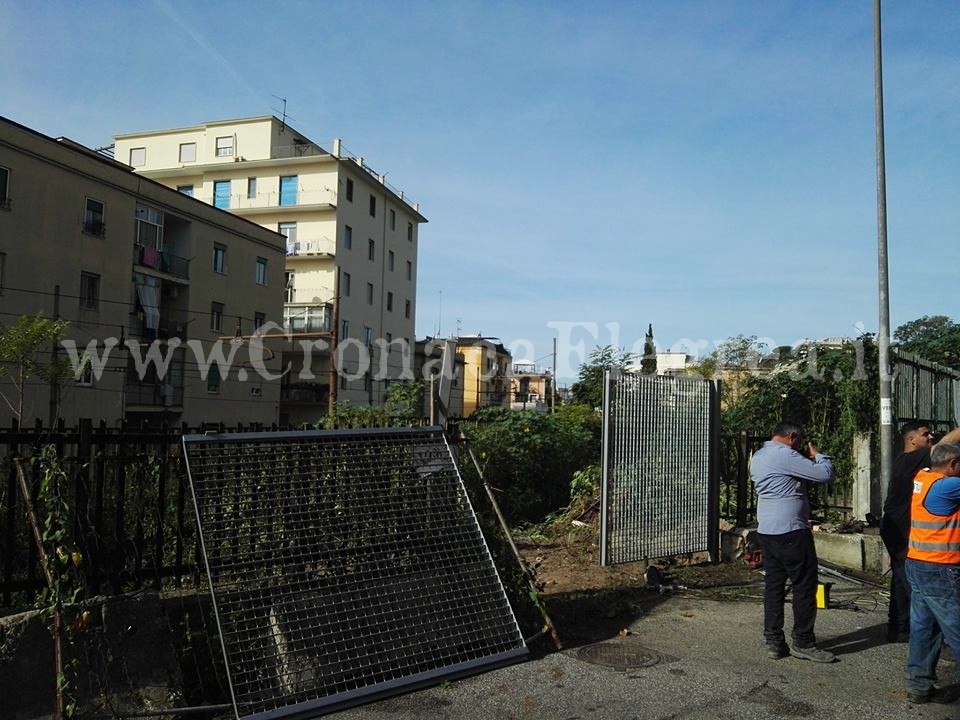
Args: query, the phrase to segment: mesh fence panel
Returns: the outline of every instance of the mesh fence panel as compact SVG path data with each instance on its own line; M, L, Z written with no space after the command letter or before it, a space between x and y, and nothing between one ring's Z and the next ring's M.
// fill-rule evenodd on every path
M443 434L437 429L413 429L185 436L184 448L237 717L299 717L340 707L413 686L514 661L526 655L525 646Z
M691 378L608 374L604 417L602 533L601 563L607 565L705 551L715 552L715 533L717 486L712 460L716 430L714 421L715 389L710 381Z

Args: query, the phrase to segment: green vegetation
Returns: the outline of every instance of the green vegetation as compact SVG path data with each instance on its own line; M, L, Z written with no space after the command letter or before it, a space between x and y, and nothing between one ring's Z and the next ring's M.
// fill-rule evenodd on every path
M19 316L10 326L0 327L0 378L9 377L12 390L0 386L0 396L19 421L23 420L26 385L34 378L48 382L59 382L72 375L68 357L55 362L46 362L40 359L48 353L52 345L60 340L68 325L66 321L49 319L37 314Z
M603 400L603 375L606 370L622 370L636 359L635 353L629 352L624 348L618 348L608 345L603 347L597 347L591 352L587 363L582 364L578 372L578 381L571 386L572 403L586 405L591 408L601 408Z
M893 338L898 347L906 351L918 354L921 358L953 368L960 369L960 324L956 323L946 316L938 315L934 316L925 316L902 325L896 329Z

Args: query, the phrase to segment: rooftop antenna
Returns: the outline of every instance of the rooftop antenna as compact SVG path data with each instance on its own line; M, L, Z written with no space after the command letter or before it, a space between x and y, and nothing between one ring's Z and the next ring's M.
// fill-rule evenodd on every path
M461 333L461 328L462 318L458 317L457 319L456 317L456 337L460 338L459 337Z
M441 329L442 311L442 290L439 290L438 293L439 297L438 308L438 320L437 324L436 337L440 336Z
M271 96L283 102L282 109L270 108L275 112L281 114L281 122L282 120L281 132L284 132L286 128L286 123L288 119L295 120L295 118L289 117L286 112L287 100L285 97L281 97L276 95Z

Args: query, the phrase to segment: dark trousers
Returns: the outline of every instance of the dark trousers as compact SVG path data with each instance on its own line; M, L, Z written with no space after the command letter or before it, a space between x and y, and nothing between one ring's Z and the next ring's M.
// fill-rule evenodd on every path
M764 637L767 642L783 642L785 587L788 577L792 584L793 636L794 644L799 647L809 647L815 645L814 627L816 614L816 592L818 580L818 565L812 532L805 529L778 535L757 534L763 551L763 565L765 573L764 612Z
M888 614L888 627L891 632L906 633L910 628L911 594L910 585L906 577L905 568L906 551L898 552L890 552L891 577L890 586L890 598Z

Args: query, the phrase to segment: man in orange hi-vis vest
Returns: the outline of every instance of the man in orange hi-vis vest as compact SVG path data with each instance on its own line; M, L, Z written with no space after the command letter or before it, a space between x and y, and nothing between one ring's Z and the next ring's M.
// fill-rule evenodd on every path
M938 702L947 703L957 699L957 694L935 686L936 668L944 639L956 655L960 658L960 443L941 442L931 450L930 468L920 470L914 477L908 549L905 565L907 579L911 588L911 608L908 664L908 700L914 703Z

